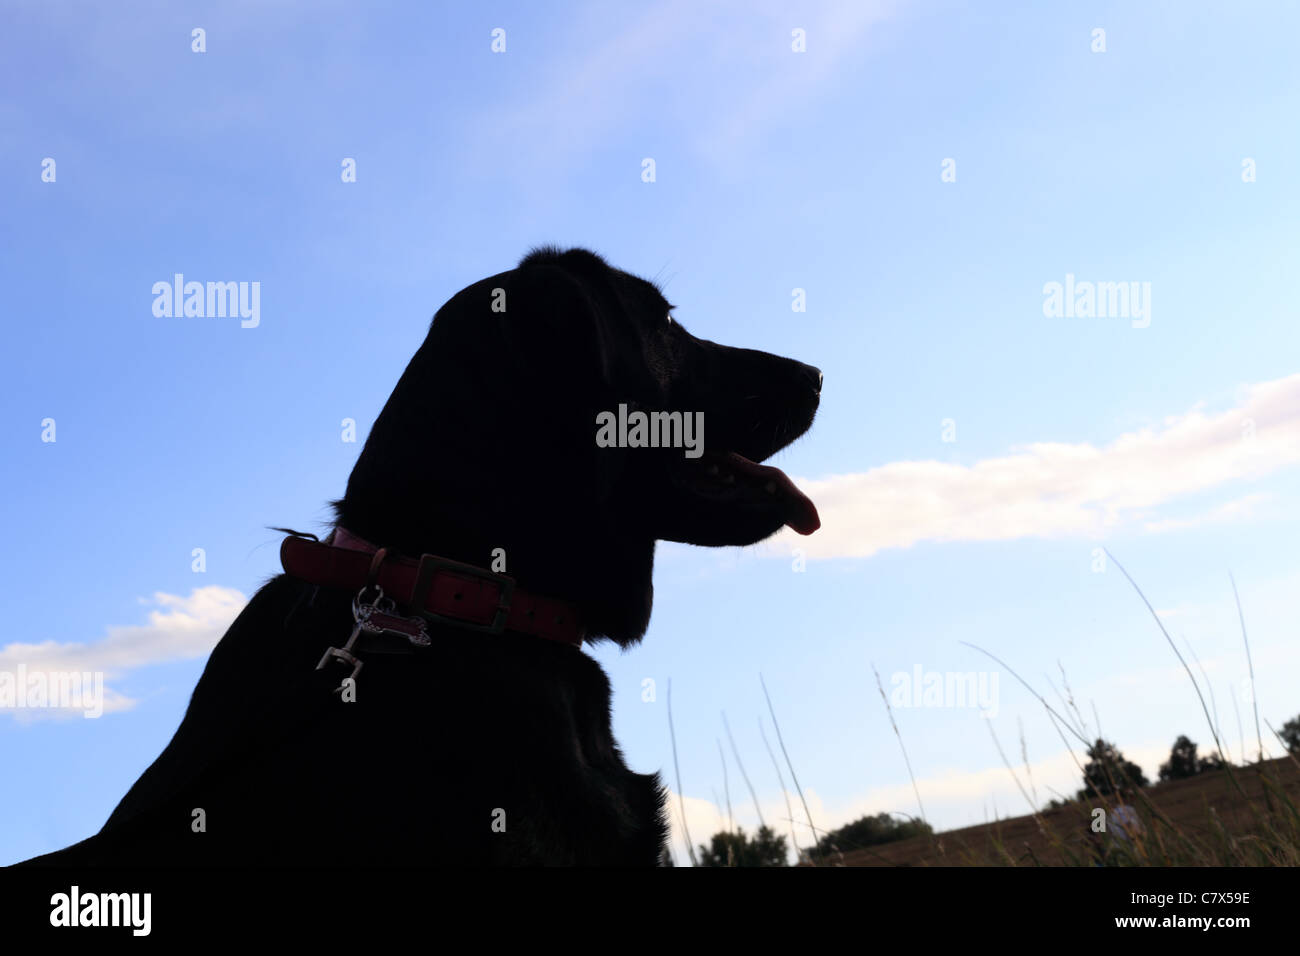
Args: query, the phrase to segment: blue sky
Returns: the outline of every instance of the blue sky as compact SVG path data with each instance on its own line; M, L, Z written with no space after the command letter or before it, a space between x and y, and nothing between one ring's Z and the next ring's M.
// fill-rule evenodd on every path
M996 717L949 704L894 709L930 821L945 828L1027 810L989 730L1022 775L1021 734L1039 799L1078 786L1075 765L1039 704L1010 675L960 642L988 648L1055 702L1063 670L1084 717L1152 774L1179 732L1210 743L1195 693L1146 609L1112 564L1093 570L1106 547L1142 584L1176 641L1195 650L1232 755L1242 751L1233 702L1253 737L1245 658L1228 573L1236 574L1252 642L1261 717L1277 726L1299 712L1295 619L1300 336L1294 282L1300 250L1300 75L1291 64L1300 13L1292 4L1112 3L1030 4L864 3L469 4L9 4L0 47L6 363L0 500L11 545L0 557L12 604L0 669L59 661L107 670L109 711L97 720L12 710L0 714L0 863L53 849L92 833L173 733L211 646L243 601L278 570L276 525L321 530L369 427L440 304L465 285L511 266L535 243L590 246L626 270L664 278L679 321L701 337L790 355L824 369L823 407L812 433L776 459L818 501L824 522L796 572L786 537L746 550L660 546L653 625L641 648L595 648L615 687L615 731L633 768L673 776L666 707L670 677L686 817L697 844L718 828L724 710L767 819L788 828L780 786L758 733L764 675L817 827L835 826L867 811L918 811L873 675L996 673ZM180 272L193 279L260 282L261 320L155 317L151 286ZM1150 320L1045 316L1045 284L1076 281L1149 283ZM731 805L744 826L757 820L734 763L728 768ZM359 443L340 440L342 419L357 420ZM340 182L344 158L356 160L357 182ZM191 52L193 28L206 30L206 53ZM493 28L505 29L506 52L491 52ZM792 311L793 289L806 289L807 311Z

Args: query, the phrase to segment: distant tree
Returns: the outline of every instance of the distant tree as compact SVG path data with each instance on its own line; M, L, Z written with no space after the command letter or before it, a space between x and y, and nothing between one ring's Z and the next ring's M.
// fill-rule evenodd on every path
M787 851L784 836L777 836L772 829L766 826L760 826L752 842L739 827L736 831L725 831L714 834L709 847L699 846L699 865L706 867L787 867Z
M1300 755L1300 715L1289 720L1283 724L1279 734L1288 752L1295 755Z
M1218 754L1197 758L1197 744L1191 741L1188 737L1180 735L1172 747L1169 761L1160 766L1158 776L1160 781L1186 779L1208 771L1223 769L1223 761Z
M1078 793L1078 799L1084 800L1100 796L1110 796L1137 788L1147 786L1149 782L1138 765L1126 759L1114 744L1099 738L1087 751L1089 761L1084 768L1084 787Z
M1197 756L1197 744L1184 735L1180 735L1175 742L1171 750L1169 760L1160 766L1158 773L1158 780L1163 781L1189 778L1196 775L1199 771Z
M1198 763L1198 771L1202 773L1212 771L1223 770L1225 765L1223 759L1216 753L1208 756L1199 758Z
M847 852L854 849L882 844L921 835L928 835L934 831L931 826L921 821L906 819L901 820L883 812L873 816L867 815L828 833L818 840L812 852L817 859L834 852Z

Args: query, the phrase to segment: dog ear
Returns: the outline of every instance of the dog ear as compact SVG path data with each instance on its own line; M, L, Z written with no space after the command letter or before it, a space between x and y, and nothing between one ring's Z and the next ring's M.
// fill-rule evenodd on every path
M527 377L537 375L557 381L569 381L581 387L607 389L613 385L619 336L617 322L610 310L621 308L621 303L598 287L601 276L574 272L563 259L538 259L530 256L513 272L505 286L504 310L499 315L498 333L506 361Z

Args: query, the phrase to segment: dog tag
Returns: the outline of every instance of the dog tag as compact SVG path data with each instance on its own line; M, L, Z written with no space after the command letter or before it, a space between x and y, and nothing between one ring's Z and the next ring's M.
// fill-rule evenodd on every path
M393 612L394 604L390 598L385 598L381 589L376 589L378 594L373 603L361 601L365 589L353 601L354 628L343 648L331 647L326 650L317 666L317 670L324 669L331 660L338 660L352 667L350 678L355 679L364 665L355 652L357 640L363 633L400 638L415 646L429 646L431 642L424 619L419 617L406 617ZM342 685L333 691L338 694L343 689Z
M380 608L375 605L360 605L356 608L355 617L359 628L369 633L396 636L404 639L414 646L429 646L431 642L424 619L419 617L405 617Z

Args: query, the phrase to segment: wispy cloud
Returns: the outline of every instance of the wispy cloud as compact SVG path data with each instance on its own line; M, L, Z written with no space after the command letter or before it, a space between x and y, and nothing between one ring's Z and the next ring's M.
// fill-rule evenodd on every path
M204 656L211 651L247 601L236 589L214 586L196 588L186 597L157 592L146 603L154 606L145 625L110 627L106 636L96 641L60 643L51 640L38 643L14 642L0 648L0 674L51 679L68 674L102 674L105 679L119 678L132 670L155 664ZM82 707L0 707L0 712L7 712L22 720L46 716L81 715ZM103 713L130 709L136 702L109 687L103 687Z
M1191 529L1197 527L1246 519L1254 515L1258 506L1270 498L1265 494L1251 494L1186 518L1171 518L1147 522L1143 527L1146 532L1154 533Z
M1103 448L1088 444L1034 443L1005 457L983 460L969 466L935 461L898 461L865 472L797 482L816 502L822 518L822 530L807 539L786 533L775 538L769 549L783 553L796 546L813 558L866 557L889 548L906 548L923 541L999 541L1025 538L1098 537L1113 530L1137 528L1153 534L1246 517L1264 497L1253 493L1190 519L1160 518L1151 511L1177 500L1284 469L1300 462L1300 374L1244 387L1236 408L1210 415L1201 407L1165 419L1163 426L1125 433Z
M643 7L590 6L569 22L550 50L553 80L521 95L510 107L492 111L471 138L485 145L492 162L519 162L534 179L545 166L568 168L572 160L593 155L631 129L642 130L647 151L664 142L655 132L661 124L676 130L672 142L686 144L719 162L730 162L743 142L788 122L791 112L809 106L831 85L846 58L863 53L866 29L889 15L896 5L888 0L856 0L791 9L786 3L725 0L708 5L708 49L695 55L682 47L684 37L700 36L682 28L699 20L703 8L689 0L673 0ZM792 31L798 27L807 33L807 53L791 51ZM522 37L511 42L506 55L531 56ZM642 155L628 157L630 176L635 174ZM757 66L766 78L756 85L751 80ZM629 21L626 11L641 13Z
M764 6L761 16L754 16L748 3L731 32L740 33L751 58L755 58L753 51L766 51L761 58L769 67L767 78L727 104L702 137L700 145L715 158L725 161L749 138L772 127L774 123L784 121L811 102L832 83L847 58L864 56L867 49L865 35L871 26L893 15L894 4L885 0L855 0L851 2L791 10L790 5L780 3ZM807 53L792 53L792 31L797 28L805 32ZM732 48L740 46L733 39Z

